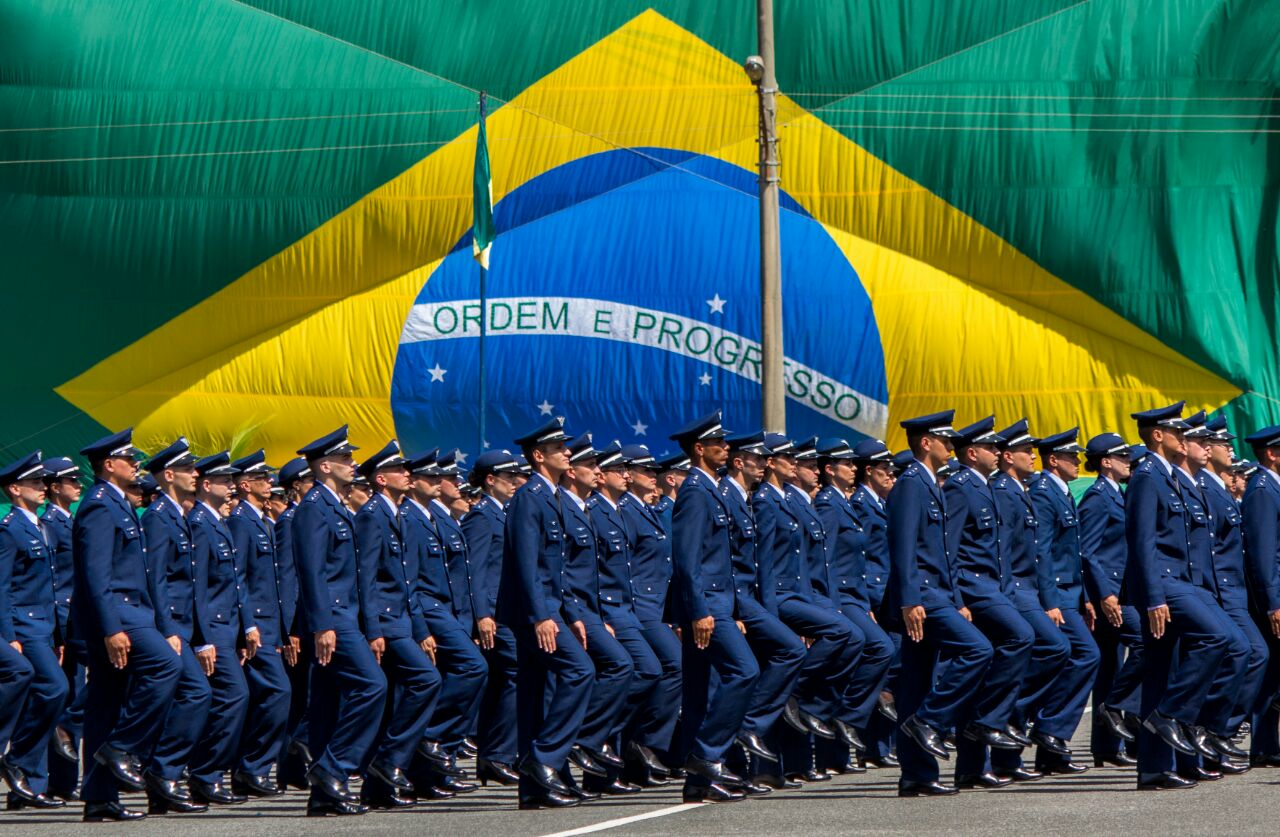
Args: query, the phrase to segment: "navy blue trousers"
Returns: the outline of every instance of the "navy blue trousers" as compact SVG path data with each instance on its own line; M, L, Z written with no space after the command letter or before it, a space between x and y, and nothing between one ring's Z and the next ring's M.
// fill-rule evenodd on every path
M1124 605L1122 609L1122 625L1114 628L1099 611L1094 633L1100 651L1100 663L1092 695L1093 712L1091 742L1091 753L1102 756L1114 755L1122 751L1124 742L1110 732L1100 715L1102 706L1130 713L1137 717L1140 713L1143 654L1141 617L1134 606Z
M172 701L166 712L163 729L158 737L146 763L146 770L158 777L171 781L177 781L188 766L194 748L206 724L212 701L212 687L200 666L192 647L182 639L182 651L178 658L180 673ZM235 660L219 659L216 664L236 664Z
M840 612L863 638L862 651L855 668L844 689L841 718L859 730L865 730L877 703L880 693L884 688L896 650L890 637L861 606L851 599L842 596Z
M431 718L432 711L442 690L442 677L426 653L411 637L384 637L385 646L381 666L387 681L385 710L378 736L366 757L365 764L376 763L404 770L410 769L414 753Z
M517 664L515 639L510 629L504 625L498 625L493 648L482 652L488 668L488 675L478 710L478 735L479 755L489 760L513 765L517 757L516 710L516 690Z
M440 744L446 751L453 753L469 733L479 710L489 672L488 664L467 630L451 613L429 614L428 627L437 644L436 665L442 682L440 693L422 737Z
M237 763L240 737L249 708L249 693L247 681L235 647L228 639L216 645L216 660L213 674L208 678L212 696L205 725L191 753L190 774L193 779L208 782L220 781Z
M992 660L970 707L958 723L955 773L957 777L977 775L987 770L988 749L985 744L973 741L963 734L964 728L970 722L989 729L1002 730L1014 717L1016 702L1031 663L1035 632L1011 602L985 602L971 607L973 623L989 641L993 650Z
M20 720L13 732L6 761L24 772L33 791L45 793L49 786L48 764L49 754L49 740L66 700L68 692L67 680L58 661L51 637L40 638L19 636L23 646L23 654L32 667L33 675L23 703L12 705L7 711L19 712Z
M810 642L794 694L801 709L825 721L835 719L842 705L845 686L852 676L862 652L864 636L834 608L815 605L792 595L779 599L779 618L789 629Z
M558 628L555 652L549 653L539 648L533 625L521 625L513 629L517 644L518 673L517 678L517 734L520 755L559 771L565 766L570 748L576 742L594 685L595 669L589 657L558 615L554 619ZM522 797L539 797L542 790L522 774L519 791Z
M338 628L336 650L327 666L312 658L308 737L316 768L343 782L360 769L377 736L385 706L387 681L362 633L350 626Z
M703 650L696 647L692 626L685 625L683 631L683 652L685 663L682 700L684 749L687 754L715 762L721 762L739 732L761 670L745 638L730 613L715 614L715 624L709 644ZM686 779L686 786L705 785L705 779L690 774Z
M282 655L275 646L262 646L244 668L250 694L250 709L242 731L237 769L252 776L268 776L281 756L292 699L290 678Z
M665 623L641 621L641 633L661 666L661 673L648 693L645 701L634 714L632 724L625 734L630 738L659 752L674 762L681 760L675 755L679 745L675 740L676 725L679 718L682 692L682 670L681 641L671 626Z
M619 717L625 713L635 673L630 654L618 640L605 629L603 622L595 618L584 621L587 634L587 653L595 667L595 677L590 699L576 742L593 751L598 751L603 743L617 730Z
M1019 692L1013 714L1013 721L1020 725L1037 718L1042 707L1049 703L1062 671L1071 654L1071 644L1066 634L1052 621L1041 607L1037 593L1031 591L1029 595L1015 592L1014 601L1019 613L1034 632L1030 663L1023 686ZM990 752L991 767L998 773L1009 773L1023 765L1021 751L1001 750L997 749Z
M662 665L646 639L640 623L632 612L617 608L606 607L604 617L614 631L616 640L629 656L634 675L630 683L626 705L607 736L611 739L621 734L633 721L637 712L648 704L649 696L663 674Z
M56 723L70 735L73 749L79 751L83 735L84 714L87 691L85 676L88 660L88 653L82 640L72 636L65 647L62 668L68 684L68 695L62 715ZM60 796L67 796L78 790L80 782L80 763L66 760L58 756L51 737L49 747L50 752L49 769L49 791Z

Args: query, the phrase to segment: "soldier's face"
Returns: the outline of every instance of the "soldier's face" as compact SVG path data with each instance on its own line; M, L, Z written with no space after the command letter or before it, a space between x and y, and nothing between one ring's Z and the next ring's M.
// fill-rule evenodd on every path
M795 473L796 473L795 481L800 488L806 491L812 491L819 485L819 474L816 461L812 460L806 460L796 463Z
M294 485L299 497L305 496L315 484L314 477L309 475L309 476L301 478L295 481Z
M619 494L624 493L630 489L631 483L631 477L629 472L624 468L610 468L602 471L602 477L605 488L611 492Z
M515 475L508 473L497 473L486 479L486 488L493 497L501 503L507 502L514 494L518 486Z
M414 475L412 479L412 489L417 497L420 501L424 500L428 501L440 497L440 489L438 481L433 478L420 475Z
M1157 444L1160 453L1167 460L1186 455L1187 451L1185 440L1181 430L1169 428L1155 428L1152 438Z
M371 493L369 487L352 483L349 486L348 499L352 506L359 509L371 499Z
M105 460L104 466L107 472L125 482L132 482L139 470L138 462L131 457L110 457Z
M974 452L973 459L974 468L985 474L989 474L996 469L998 460L997 448L993 445L983 444L971 446Z
M251 496L264 504L271 496L271 480L263 474L255 474L247 478L242 478L238 485L239 492L244 496Z
M410 474L408 468L402 465L379 469L376 476L381 484L398 493L407 492L410 486Z
M1228 442L1217 440L1208 442L1209 456L1210 461L1216 468L1225 469L1231 465L1232 457L1232 451L1231 446Z
M570 467L570 453L566 445L562 441L539 446L535 452L535 458L538 458L557 475L566 472Z
M653 493L656 489L656 472L647 468L639 467L631 468L631 482L633 489L643 493Z
M50 495L68 504L78 502L82 494L82 486L78 479L61 478L53 482L50 487Z
M867 471L867 481L874 492L881 497L887 496L895 481L892 467L889 463L885 462L870 466Z
M439 494L443 502L447 505L458 499L461 495L455 476L442 476L437 478L439 483Z
M164 474L165 479L177 490L179 494L188 495L192 494L196 491L198 475L195 468L192 464L165 469Z
M1049 466L1061 472L1061 476L1067 480L1072 480L1078 478L1080 461L1078 454L1055 454L1050 457L1052 461Z
M770 458L769 464L773 471L781 480L786 481L794 479L796 475L797 467L795 458L789 455L776 455Z
M713 471L724 466L728 459L729 451L727 443L722 439L716 439L699 442L704 459L709 469Z
M748 486L758 483L763 477L764 471L765 459L759 455L746 453L738 454L738 458L744 479Z
M1131 470L1130 464L1127 456L1118 456L1116 457L1105 457L1106 461L1109 462L1113 475L1117 482L1124 482L1129 478Z
M230 498L233 490L232 478L227 475L206 477L201 482L201 489L215 501L212 505L216 507Z
M1032 473L1034 469L1034 456L1030 445L1003 451L1003 461L1014 470L1019 477L1024 477Z
M21 502L23 506L29 509L33 509L44 502L46 497L46 488L42 478L21 480L11 484L9 488L10 496L16 500Z
M1210 461L1210 450L1203 440L1199 439L1186 439L1187 458L1188 462L1197 467L1204 467Z
M602 473L594 457L585 461L573 464L572 470L572 478L580 490L587 492L595 490L600 484Z
M355 462L350 453L326 458L319 463L320 469L336 479L339 485L349 485L355 477Z

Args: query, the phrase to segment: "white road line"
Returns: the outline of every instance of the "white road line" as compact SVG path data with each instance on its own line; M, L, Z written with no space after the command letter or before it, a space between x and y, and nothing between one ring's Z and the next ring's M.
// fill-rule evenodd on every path
M641 814L609 820L600 823L545 835L542 837L574 837L634 823L703 807L705 803L682 803Z

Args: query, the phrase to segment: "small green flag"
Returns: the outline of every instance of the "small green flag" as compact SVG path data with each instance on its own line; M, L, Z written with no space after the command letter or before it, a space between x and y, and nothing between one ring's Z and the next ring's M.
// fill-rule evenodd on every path
M479 125L474 168L473 191L474 218L473 225L473 255L483 268L488 269L490 253L496 233L494 223L492 201L492 183L485 122L485 112L486 96L481 92L479 102Z

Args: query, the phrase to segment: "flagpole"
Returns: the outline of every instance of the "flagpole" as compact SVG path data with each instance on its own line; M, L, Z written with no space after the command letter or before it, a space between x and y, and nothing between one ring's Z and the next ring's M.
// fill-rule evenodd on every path
M483 262L479 261L479 293L480 315L479 350L478 354L479 372L478 377L479 401L478 436L476 450L478 455L483 452L486 433L487 397L485 351L486 346L487 322L486 289L487 270ZM479 117L482 126L485 118L486 95L483 91L479 95Z

